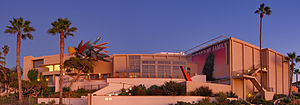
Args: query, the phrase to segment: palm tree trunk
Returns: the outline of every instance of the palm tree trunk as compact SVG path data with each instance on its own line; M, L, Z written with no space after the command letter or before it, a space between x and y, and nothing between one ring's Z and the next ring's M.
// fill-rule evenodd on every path
M17 35L17 57L16 61L17 65L16 63L17 67L18 81L18 87L19 97L19 101L20 105L22 105L23 101L22 90L21 75L20 60L20 49L21 39L21 35L20 30Z
M298 73L300 72L295 73L296 75L296 87L298 87Z
M262 50L261 46L262 32L262 22L263 14L261 14L260 19L260 64L261 72L260 70L261 78L261 87L263 91L263 75L262 68L263 70L262 57ZM263 95L262 92L261 95Z
M60 86L60 92L59 103L60 105L64 103L62 102L63 94L63 67L64 53L64 34L65 33L61 32L60 37L60 78L59 82Z
M289 97L291 97L291 91L292 83L294 68L293 70L294 66L294 62L292 62L292 69L290 78L290 82L289 86L290 84L289 89Z

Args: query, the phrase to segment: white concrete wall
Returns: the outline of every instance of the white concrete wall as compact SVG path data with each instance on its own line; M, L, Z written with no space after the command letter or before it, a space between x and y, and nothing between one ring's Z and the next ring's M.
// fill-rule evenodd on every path
M197 102L206 97L200 96L92 96L91 100L91 105L165 105L174 104L178 102L176 101L193 102ZM214 101L216 99L212 97L210 101Z
M130 85L137 85L144 84L146 88L147 87L148 88L153 85L158 85L158 86L162 85L166 82L172 81L179 82L183 82L186 80L184 79L179 79L163 78L108 78L107 81L107 83L124 83Z
M206 86L210 88L211 89L213 93L224 92L230 92L231 90L231 86L229 85L220 84L212 83L199 82L187 81L186 84L187 87L186 88L188 93L189 93L193 91L197 88L198 88L202 86Z
M78 81L74 82L71 88L70 88L72 91L82 88L90 90L102 88L108 85L107 84L105 81L106 80L88 80L84 79L80 78L82 79L78 79ZM63 78L63 86L65 87L69 87L70 84L73 78L67 75L64 75ZM55 92L59 92L59 76L56 76L55 79Z
M63 103L67 105L88 105L88 99L87 97L83 97L81 98L63 98ZM54 104L58 104L59 102L59 98L38 98L38 104L43 103L41 102L45 102L46 104L51 101L54 100L55 100L56 103Z

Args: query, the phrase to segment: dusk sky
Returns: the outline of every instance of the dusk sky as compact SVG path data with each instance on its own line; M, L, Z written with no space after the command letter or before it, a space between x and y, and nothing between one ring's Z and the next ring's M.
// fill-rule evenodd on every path
M122 54L135 53L148 54L162 52L175 52L184 51L217 36L222 35L231 36L245 41L255 45L259 45L259 15L253 13L261 3L265 3L266 5L271 7L272 13L270 16L265 16L263 22L263 37L262 46L265 48L270 48L283 54L294 51L300 55L300 49L299 45L300 41L300 0L274 0L270 1L250 0L88 0L84 1L66 0L18 0L0 0L0 46L7 44L11 48L7 58L8 67L13 67L16 63L16 35L4 34L5 26L10 25L8 21L15 17L23 17L31 22L36 31L32 33L34 36L34 40L22 40L21 45L21 62L24 56L42 56L59 54L59 35L53 36L47 33L47 30L52 27L50 23L61 17L69 19L78 30L73 37L68 37L65 41L65 53L67 53L67 47L72 46L77 46L81 39L85 41L94 40L100 35L104 38L100 40L109 42L108 47L109 54Z

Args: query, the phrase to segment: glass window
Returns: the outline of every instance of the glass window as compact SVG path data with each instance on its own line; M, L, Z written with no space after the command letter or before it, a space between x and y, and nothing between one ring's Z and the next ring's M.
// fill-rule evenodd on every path
M143 69L142 73L142 77L156 77L155 69L155 65L143 65L142 67Z
M187 62L177 61L173 61L173 64L178 65L185 65L186 63Z
M129 56L129 66L128 71L131 72L139 72L140 70L140 56Z
M165 78L171 78L171 66L169 65L158 65L158 70L157 68L158 73L158 77Z
M158 61L158 64L170 64L170 61Z
M173 66L173 71L172 75L174 75L171 77L178 78L184 78L183 75L182 70L181 72L180 66ZM183 68L185 68L184 65Z
M142 61L143 64L155 64L155 61Z
M39 68L40 66L40 65L44 64L44 60L42 59L38 59L40 60L33 60L33 68Z

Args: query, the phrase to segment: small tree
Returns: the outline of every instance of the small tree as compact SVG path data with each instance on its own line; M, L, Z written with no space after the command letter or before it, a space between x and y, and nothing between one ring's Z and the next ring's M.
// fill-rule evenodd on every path
M38 78L38 70L34 69L30 70L29 69L27 76L28 77L30 81L36 81Z
M195 91L191 92L191 95L198 96L212 96L213 94L211 89L208 88L210 87L206 87L202 86L201 87L196 89Z
M92 61L86 59L82 59L75 57L71 57L71 58L65 61L64 64L65 68L67 68L67 72L71 72L73 70L77 71L77 75L76 78L74 78L71 82L69 86L70 89L71 87L75 81L79 79L80 75L83 73L88 73L93 72L93 65Z
M171 81L169 82L165 82L163 86L162 84L163 94L166 95L176 96L181 95L186 95L186 89L185 85L183 85L179 83L173 82L175 81Z
M206 75L206 80L208 81L212 81L216 79L213 77L214 67L214 55L215 54L211 53L207 56L202 72L202 74Z

